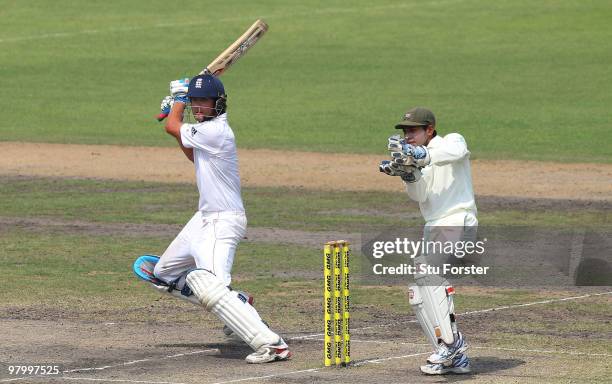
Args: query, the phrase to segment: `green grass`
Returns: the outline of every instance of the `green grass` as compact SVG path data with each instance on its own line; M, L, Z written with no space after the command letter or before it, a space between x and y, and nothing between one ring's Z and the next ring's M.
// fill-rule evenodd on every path
M110 228L116 223L183 225L194 212L197 193L193 185L68 179L1 177L2 197L0 201L0 219L9 220L0 233L0 272L9 279L0 297L3 306L36 307L36 303L60 308L64 311L74 311L86 297L97 297L88 314L93 316L103 312L133 321L159 320L168 306L179 305L171 300L161 299L154 292L144 288L132 275L130 268L136 256L147 253L161 254L176 233L168 229L168 234L126 234L110 236L103 233L71 231L69 227L58 231L52 226L46 226L44 220L106 224ZM422 224L416 205L409 205L402 194L325 192L268 188L247 188L244 192L250 227L269 227L309 231L328 231L355 232L404 228L420 228ZM275 244L243 242L239 248L234 269L235 281L241 288L258 293L266 309L284 306L288 302L299 302L303 305L288 309L298 328L308 326L313 321L304 314L319 305L320 248L282 244L286 241L280 237ZM600 229L610 225L610 213L594 209L564 212L547 209L526 212L497 210L482 212L480 218L482 224L528 225L532 228L557 228L561 231L583 227ZM360 271L367 265L359 262L359 250L354 250L356 259L351 267L356 280L353 302L364 310L355 316L357 321L375 321L378 306L389 316L402 314L409 310L404 298L406 292L397 286L366 286L367 279L359 283ZM499 290L488 287L486 295L477 290L458 298L458 303L464 311L482 308L483 301L493 306L533 300L537 298L531 290ZM10 224L10 218L42 219L41 224L21 230ZM191 322L198 317L197 312L182 312L181 319ZM377 295L370 295L372 288L386 299L382 303ZM146 309L150 300L155 301L152 311ZM272 318L280 315L271 310L267 314ZM125 313L115 313L126 308L134 309Z
M0 207L1 216L22 217L36 217L111 223L185 224L196 210L197 192L195 186L188 184L169 184L146 182L129 182L71 179L2 177L1 181L3 189ZM250 227L273 227L311 231L362 232L385 230L391 228L417 228L424 225L416 203L407 202L406 196L402 193L313 191L285 188L244 188L243 194ZM576 227L596 228L607 227L612 223L611 212L595 208L573 211L544 209L534 210L529 206L530 211L497 209L480 211L479 220L481 225L503 225L536 226L572 229Z
M106 2L38 1L5 3L0 24L0 70L6 91L0 97L0 108L7 112L0 126L0 140L133 145L176 145L153 119L169 80L197 72L260 16L272 26L267 36L223 77L229 95L230 119L241 147L342 152L383 153L386 137L394 132L393 125L409 105L429 105L437 115L440 133L462 132L476 158L515 158L539 160L612 162L612 125L607 117L612 98L609 65L612 55L610 14L612 7L609 1L489 1L479 0L426 2L410 1L308 1L297 4L274 1L257 4L248 1L200 4L196 13L193 7L159 1Z
M133 261L141 254L161 252L170 241L170 237L147 237L139 238L115 236L76 235L53 233L33 233L26 230L13 229L0 232L0 272L6 279L0 295L0 309L7 315L24 314L93 320L103 316L105 320L206 323L209 316L203 316L200 309L154 292L134 276L131 269ZM295 331L311 330L316 333L321 313L321 250L307 247L243 242L238 249L234 264L232 285L255 294L258 307L265 318ZM499 326L504 336L525 337L527 333L540 332L553 338L567 332L591 334L610 326L601 323L609 311L602 298L594 298L587 301L557 303L553 308L521 309L516 315L507 319L502 317ZM356 273L351 286L352 318L359 324L373 324L396 321L413 313L407 301L406 286L362 285ZM490 287L460 287L460 294L456 299L457 308L462 312L575 295L558 289L549 293L544 291L505 289ZM516 345L508 339L496 346L509 346ZM560 322L557 318L573 318L573 323ZM518 319L522 316L529 317L529 326ZM592 343L600 350L605 347L603 343ZM169 310L177 313L169 320L167 316ZM581 339L573 341L579 349ZM530 340L535 349L538 342Z
M133 321L166 321L156 307L171 307L182 306L179 301L157 294L134 276L131 269L133 261L141 254L161 253L172 238L152 237L135 238L130 237L60 234L56 233L36 234L23 230L14 229L0 232L0 271L6 278L5 287L0 294L0 307L11 313L27 311L54 311L64 316L91 319L103 312L106 319L121 319ZM238 249L233 268L233 286L256 294L258 306L269 321L282 322L297 329L312 328L312 323L318 319L321 302L321 250L305 247L243 242ZM379 291L389 299L381 310L390 312L396 305L405 312L408 308L400 289L380 287ZM355 308L372 302L371 287L364 287L354 284L352 295ZM202 311L182 309L178 321L202 321ZM357 319L368 318L371 314L367 311L362 315L357 315ZM282 314L274 308L284 308ZM300 303L294 307L286 303ZM390 294L384 293L391 289L395 290Z
M161 253L172 239L171 234L167 237L144 237L137 239L132 237L61 234L56 233L36 234L22 230L14 229L0 233L1 264L2 272L9 276L9 283L2 293L2 302L18 301L26 297L37 300L43 298L54 300L64 297L94 296L114 300L116 293L134 286L133 282L137 281L130 268L135 260L140 254ZM282 247L274 245L256 244L245 242L240 247L236 257L234 272L244 281L255 280L259 283L268 279L277 271L282 272L303 273L319 267L319 255L315 258L311 249L300 247ZM129 293L122 296L127 300L131 300ZM23 291L27 291L27 295L17 295Z

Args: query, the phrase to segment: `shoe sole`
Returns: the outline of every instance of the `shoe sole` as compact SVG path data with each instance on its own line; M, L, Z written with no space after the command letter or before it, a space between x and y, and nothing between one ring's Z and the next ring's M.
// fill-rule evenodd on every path
M262 364L274 362L279 361L283 361L287 360L292 357L292 353L288 350L284 350L283 352L275 354L273 358L265 360L256 361L252 361L246 360L247 363L252 364Z
M447 364L451 362L458 354L461 354L465 352L469 349L469 347L466 343L464 346L456 351L451 355L447 358L443 360L433 361L428 359L427 362L431 364Z
M465 374L470 373L472 372L471 367L453 367L451 368L445 368L441 370L437 371L424 371L421 367L421 372L426 375L442 375L451 373L454 374Z

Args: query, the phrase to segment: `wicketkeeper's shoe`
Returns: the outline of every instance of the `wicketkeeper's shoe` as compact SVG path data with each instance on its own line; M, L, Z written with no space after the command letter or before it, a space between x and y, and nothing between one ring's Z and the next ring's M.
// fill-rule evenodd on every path
M471 372L471 367L469 359L466 354L459 354L453 359L452 363L448 365L442 364L427 364L420 367L421 372L428 375L440 375L452 373L455 374L466 374Z
M271 362L278 361L288 360L292 355L282 337L277 344L270 344L264 345L257 350L249 355L245 359L247 363L256 364L267 363Z
M445 343L440 343L438 350L428 357L427 362L431 364L449 364L454 358L460 354L464 353L468 349L468 345L465 340L461 332L458 332L457 338L453 344L449 345L443 344Z

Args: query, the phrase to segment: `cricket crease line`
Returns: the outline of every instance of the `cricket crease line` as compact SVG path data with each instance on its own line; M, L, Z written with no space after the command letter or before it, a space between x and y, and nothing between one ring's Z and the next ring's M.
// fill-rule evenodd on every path
M248 381L254 381L279 377L303 373L324 373L325 368L321 367L317 368L313 368L279 373L267 375L249 377L212 383L215 384L227 384ZM371 359L352 363L353 366L359 366L367 364L379 364L387 361L431 354L428 352L420 352L422 353L417 353L405 355L394 356L383 358ZM165 382L141 381L125 379L82 378L78 378L62 377L62 379L73 380L78 380L97 381L138 383L149 384L187 384L185 383Z
M527 303L508 305L466 312L457 314L457 316L463 316L484 313L515 308L558 302L575 300L585 298L612 294L612 290L607 292L587 294L579 296L545 300ZM384 324L351 329L351 332L387 327L401 324L418 322L415 319L411 320ZM288 338L288 340L296 340L309 339L317 337L324 336L323 332L322 333L312 334Z
M211 352L217 352L220 350L215 348L215 349L200 350L196 351L165 356L160 358L154 357L136 360L99 367L80 368L76 369L68 370L63 371L62 373L70 373L88 371L99 371L104 370L109 368L113 368L132 365L142 362L162 360L191 355L206 353Z
M385 358L371 359L363 361L358 361L353 363L352 365L355 366L359 366L372 363L377 364L388 361L393 360L419 356L425 355L429 355L433 352L430 351L426 352L422 352L404 355L388 357Z
M244 381L252 381L296 374L309 372L316 373L323 373L331 371L323 367L309 369L292 371L276 374L267 375L250 377L226 381L212 383L215 384L227 384L239 382ZM367 364L377 364L388 361L397 359L401 359L431 354L431 352L419 352L421 353L416 353L404 355L394 356L384 358L370 359L351 363L352 366L359 366Z
M310 369L298 370L275 374L266 375L260 376L256 376L226 381L212 383L215 384L226 384L240 382L245 381L249 381L265 379L296 374L300 373L313 372L319 372L324 368L312 368Z
M81 368L61 371L64 373L70 373L90 371L101 371L106 369L127 366L143 362L162 360L211 352L219 352L219 349L215 349L199 350L191 352L181 353L166 356L159 358L155 357L135 360L121 363L99 367L95 367ZM184 383L158 382L146 381L116 380L106 379L82 378L61 377L57 377L59 378L69 380L79 380L102 381L115 381L139 383L160 384L186 384ZM0 380L0 382L7 382L21 380L28 378L32 379L43 378L47 378L50 376L40 375L36 375L32 376L27 376L16 378L6 379Z
M60 379L70 380L87 381L113 382L124 382L131 383L154 384L185 384L187 383L176 382L154 381L139 380L121 379L114 379L94 378L60 377Z
M212 384L227 384L245 381L249 381L273 378L290 375L302 373L313 372L318 372L324 368L312 368L310 369L298 370L281 373L259 376L248 377L239 379L235 379L227 381L217 382ZM110 382L142 383L145 384L188 384L186 383L172 382L139 380L121 379L88 378L74 377L58 377L58 379L91 381Z
M539 349L511 348L501 347L477 346L469 343L469 348L478 349L498 350L503 351L527 352L532 353L561 354L581 356L606 357L612 357L612 354L602 353L574 352L576 351L545 350ZM384 344L396 344L427 347L431 348L431 344L425 343L401 342L395 342L379 340L367 340L351 339L351 343L361 343ZM324 341L324 339L313 339L315 338L309 340Z
M581 352L565 351L551 350L529 349L508 348L500 347L474 346L470 346L471 348L480 349L485 349L505 351L528 352L536 353L557 354L562 354L582 356L595 356L612 357L612 354L602 353L591 353Z

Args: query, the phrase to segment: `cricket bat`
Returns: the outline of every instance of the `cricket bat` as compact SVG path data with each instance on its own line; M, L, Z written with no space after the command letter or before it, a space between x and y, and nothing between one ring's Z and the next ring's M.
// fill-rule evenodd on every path
M268 26L263 20L258 19L241 36L218 56L198 74L200 75L209 74L216 76L220 76L232 65L248 51L264 34L268 30ZM160 113L157 118L158 122L164 120L168 115L164 113Z

